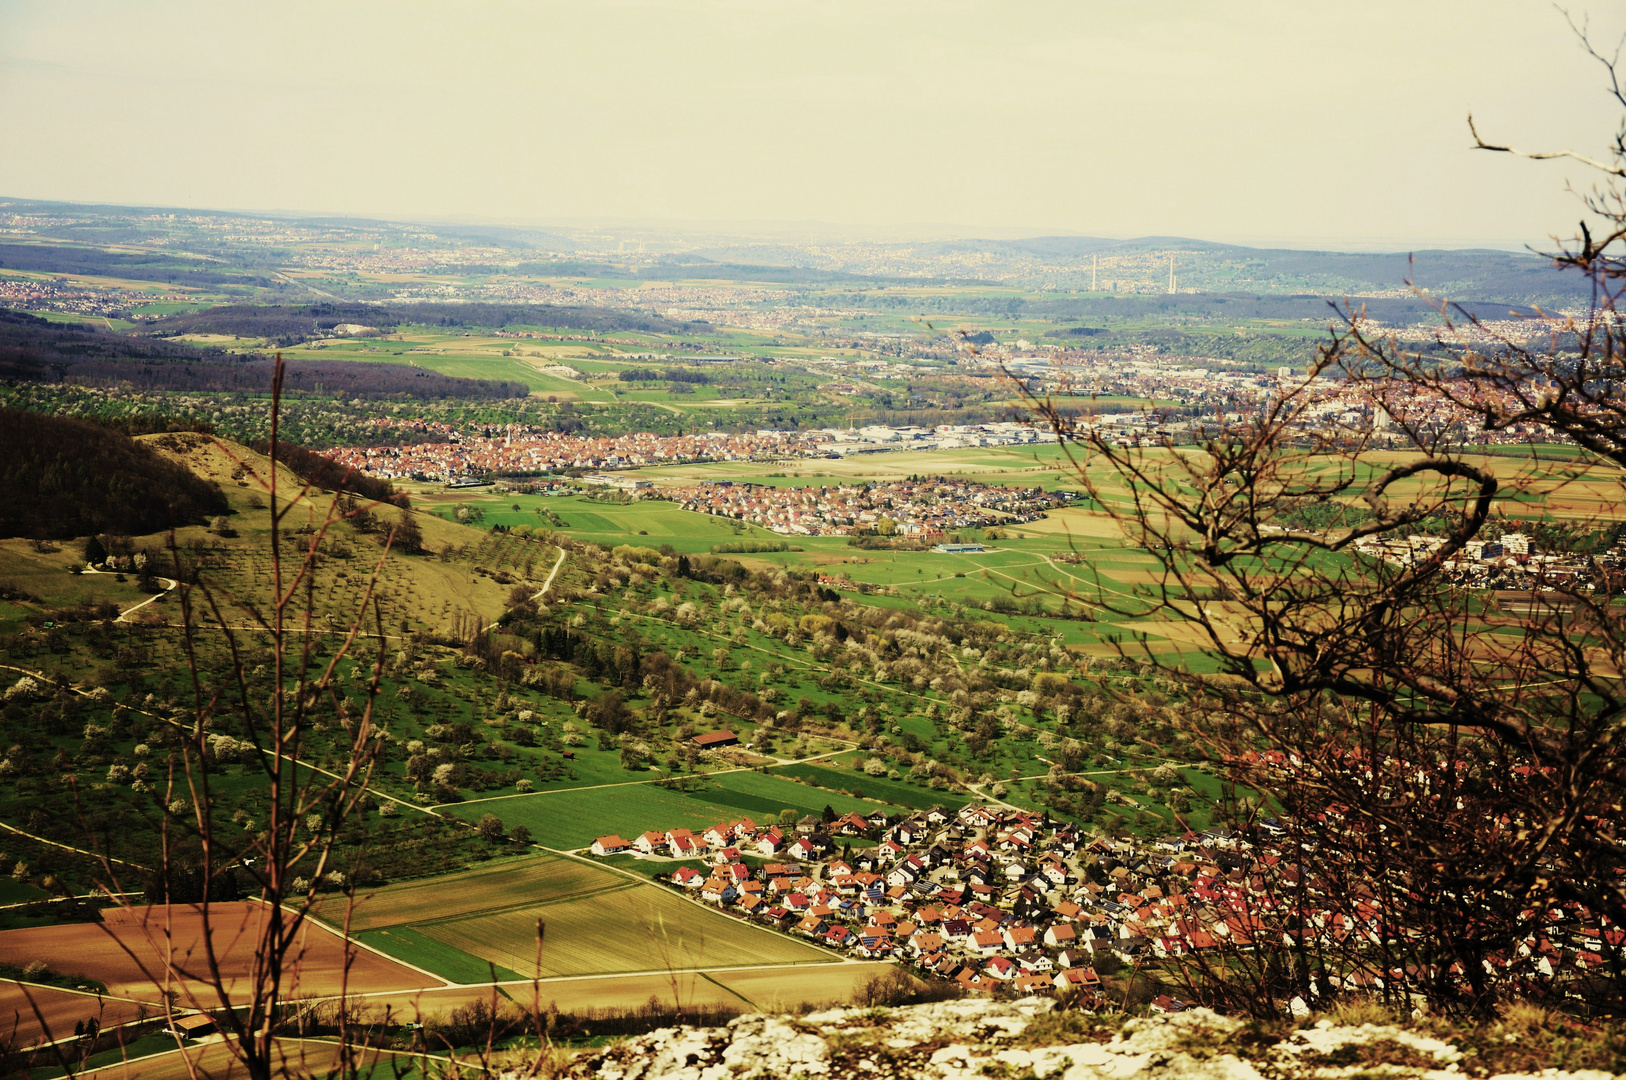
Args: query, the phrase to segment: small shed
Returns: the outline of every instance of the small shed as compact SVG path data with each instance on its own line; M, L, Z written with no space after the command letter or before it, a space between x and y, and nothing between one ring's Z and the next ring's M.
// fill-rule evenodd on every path
M219 1027L215 1017L207 1013L198 1013L177 1018L171 1023L171 1033L182 1039L196 1039L219 1033Z

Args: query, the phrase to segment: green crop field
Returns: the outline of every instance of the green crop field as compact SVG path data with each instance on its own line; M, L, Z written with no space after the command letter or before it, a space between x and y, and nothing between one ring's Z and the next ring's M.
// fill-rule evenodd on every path
M545 500L546 508L559 516L566 525L558 531L573 538L611 546L626 544L649 546L669 544L678 551L692 554L708 552L713 545L746 539L782 540L767 530L750 527L740 530L722 518L683 510L673 503L661 501L641 501L624 504L578 498L552 498ZM499 524L538 524L537 515L499 511L487 515L488 522Z
M362 943L455 982L474 983L489 981L494 965L499 979L649 970L661 968L809 962L827 959L822 951L697 906L659 886L639 883L623 874L579 859L547 855L518 858L466 871L386 887L359 897L350 915L351 928ZM542 969L536 963L537 920L546 924ZM344 920L342 905L318 914L339 926ZM799 787L786 781L766 776L768 783Z
M755 818L787 808L806 813L818 812L828 802L838 812L875 810L883 804L795 784L788 780L745 774L728 774L718 778L719 786L690 794L668 790L649 784L631 784L615 787L566 790L505 797L442 807L440 811L475 822L486 813L496 814L508 828L521 823L530 829L536 843L558 849L586 848L597 836L618 834L629 840L648 830L665 830L678 827L701 828L746 816Z
M449 918L486 911L502 903L534 903L619 886L625 879L580 861L544 855L490 864L468 871L392 885L359 895L349 918L352 931L365 931L419 922L427 918ZM342 908L318 912L325 921L342 926L345 913Z
M956 810L971 801L968 795L949 791L940 791L882 777L873 777L857 770L840 770L817 764L796 764L771 769L775 775L800 779L824 789L862 790L866 796L914 809L928 809L935 806Z
M708 793L708 800L734 806L754 815L775 814L784 809L794 809L800 816L820 814L827 804L843 813L850 809L871 808L883 805L875 798L843 797L839 791L796 782L783 776L747 772L725 774L714 779L718 789ZM897 807L887 807L889 811L896 812Z
M494 980L517 980L525 977L513 969L479 958L427 935L416 928L408 926L394 926L389 928L364 931L354 934L356 940L380 952L458 983L482 983Z

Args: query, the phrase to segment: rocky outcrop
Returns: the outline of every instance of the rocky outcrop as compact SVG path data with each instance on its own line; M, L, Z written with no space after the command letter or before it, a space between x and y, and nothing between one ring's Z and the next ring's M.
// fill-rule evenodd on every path
M740 1017L724 1028L667 1028L582 1056L569 1065L567 1076L608 1080L730 1080L857 1077L869 1080L966 1080L989 1077L1124 1080L1141 1077L1163 1080L1339 1080L1356 1077L1462 1080L1464 1054L1452 1043L1389 1025L1337 1026L1326 1020L1312 1027L1266 1034L1243 1022L1202 1010L1107 1025L1072 1014L1054 1013L1049 999L1033 998L1015 1002L968 999L890 1009L843 1008L796 1017L754 1014ZM1542 1080L1610 1080L1610 1072L1542 1070ZM1499 1073L1508 1080L1523 1074Z

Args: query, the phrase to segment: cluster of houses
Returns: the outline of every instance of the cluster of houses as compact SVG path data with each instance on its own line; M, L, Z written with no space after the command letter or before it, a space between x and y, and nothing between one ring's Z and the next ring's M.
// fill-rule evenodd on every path
M929 450L981 446L1026 445L1056 440L1049 428L1011 421L977 425L943 425L937 428L883 427L809 430L761 430L735 433L716 431L676 436L637 432L616 436L583 436L512 424L468 429L438 421L381 417L371 423L422 440L401 444L335 448L328 455L340 464L382 478L425 478L446 480L471 475L531 473L564 469L622 469L695 461L737 461L835 457L886 450Z
M1298 869L1281 823L1268 821L1244 834L1223 828L1152 839L1086 837L1076 825L1001 806L971 804L956 812L939 809L903 816L853 813L830 820L808 816L792 825L756 824L748 817L696 831L681 828L596 839L592 853L685 860L664 878L703 903L857 957L908 962L921 974L952 980L969 989L1011 988L1022 993L1065 991L1089 1001L1102 993L1097 968L1139 967L1212 950L1252 950L1293 944L1276 899ZM1506 960L1531 975L1562 978L1603 966L1603 956L1626 947L1626 933L1569 911ZM1383 926L1385 913L1374 897L1353 907L1328 900L1324 909L1304 914L1314 933L1341 939ZM1355 966L1330 977L1332 988L1377 990L1403 984L1413 974ZM1180 1012L1185 1004L1164 994L1151 1003L1153 1011Z
M1446 581L1465 588L1550 592L1559 590L1589 592L1606 582L1617 581L1626 567L1626 543L1619 543L1599 556L1537 550L1530 536L1519 532L1509 532L1495 539L1472 539L1442 563L1442 572ZM1404 568L1414 566L1437 554L1446 545L1445 537L1414 534L1403 536L1382 535L1362 538L1353 545L1361 554Z
M925 478L921 479L820 486L783 487L713 480L667 493L685 509L751 522L784 535L841 535L881 531L912 538L931 539L962 529L1027 522L1043 517L1047 511L1072 500L1071 492L1048 492L1036 487L1019 488L987 485L956 478Z
M329 455L338 463L381 478L423 477L441 479L492 473L530 473L573 468L601 470L705 460L731 461L804 455L810 446L797 432L760 431L753 433L708 432L701 434L665 436L645 432L609 437L575 435L516 425L466 430L440 422L381 418L373 423L430 438L410 444L336 448Z
M676 868L665 879L706 903L863 959L901 959L928 973L977 989L1005 985L1026 993L1065 990L1093 996L1100 986L1094 958L1106 949L1120 962L1135 962L1148 941L1135 927L1174 915L1171 898L1152 885L1130 900L1121 875L1101 885L1080 875L1088 844L1073 825L1003 808L973 804L955 812L938 809L907 816L850 813L832 820L806 816L792 826L758 825L747 817L696 832L686 829L647 832L632 840L606 835L591 845L596 856L625 853L702 862ZM1175 1012L1184 1006L1165 997L1155 1007Z

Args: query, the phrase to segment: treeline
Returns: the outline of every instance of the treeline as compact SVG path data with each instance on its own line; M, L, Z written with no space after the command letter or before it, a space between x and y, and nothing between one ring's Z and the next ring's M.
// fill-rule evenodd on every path
M127 435L99 424L12 409L0 409L0 536L62 539L97 533L140 535L183 525L203 523L211 517L231 512L222 491Z
M290 361L285 364L283 393L368 400L425 399L502 400L528 396L530 387L518 381L459 378L400 364L377 364L340 361ZM145 364L94 362L72 366L57 382L80 385L125 385L135 389L192 392L270 393L275 363L271 360L261 358L236 362Z
M720 543L711 546L710 550L711 554L740 554L778 552L787 552L793 550L790 544L784 541L745 540Z
M80 324L55 323L21 312L0 308L0 380L90 386L114 386L135 390L268 393L275 361L259 354L233 355L217 350L198 349L184 343L123 335ZM350 399L438 399L499 400L526 397L530 388L521 382L459 378L404 365L325 361L292 361L286 365L284 388L286 393L338 396Z
M58 382L72 369L97 361L196 362L221 359L226 355L218 350L201 350L183 343L155 341L113 333L78 323L57 323L20 311L0 307L0 380L27 382Z
M271 288L279 286L273 277L256 273L222 269L219 263L200 264L195 260L167 252L110 252L88 247L32 244L0 244L0 268L54 273L109 277L190 285L214 285L225 284Z
M406 493L396 491L390 481L371 477L354 469L339 464L326 456L291 443L279 442L276 448L275 459L288 467L302 480L318 488L352 493L370 501L388 503L405 508L411 505ZM270 441L258 441L251 446L258 453L271 455Z
M151 323L149 333L159 336L186 334L215 334L247 338L261 338L283 346L327 335L338 324L356 324L391 332L406 324L465 328L502 329L515 325L571 329L597 332L620 330L675 332L687 325L646 313L573 305L465 303L419 303L392 305L334 302L291 305L232 304L169 317Z
M662 372L651 369L633 369L620 371L619 376L620 381L632 382L657 381L698 384L709 384L712 378L704 372L681 369L673 369Z
M215 425L210 422L150 413L119 416L95 416L84 418L101 426L128 436L155 434L192 433L211 435L215 433Z

